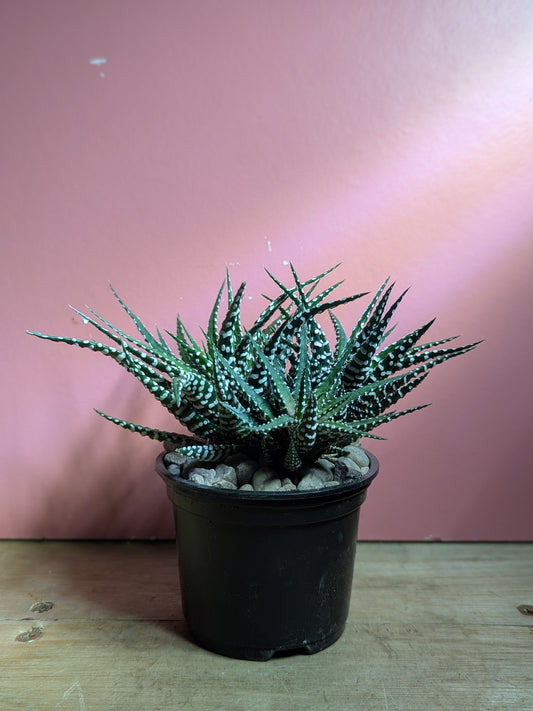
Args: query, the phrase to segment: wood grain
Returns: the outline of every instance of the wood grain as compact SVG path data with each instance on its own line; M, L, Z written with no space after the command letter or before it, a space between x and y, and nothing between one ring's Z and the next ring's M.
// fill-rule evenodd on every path
M489 709L533 711L533 617L517 610L522 605L533 605L533 544L359 543L352 605L346 633L335 645L315 656L281 656L264 664L228 659L198 648L188 637L179 601L175 553L173 543L28 542L0 541L0 662L1 666L0 707L1 711L30 710L98 711L103 710L277 711L315 709L326 711L438 711L484 711Z

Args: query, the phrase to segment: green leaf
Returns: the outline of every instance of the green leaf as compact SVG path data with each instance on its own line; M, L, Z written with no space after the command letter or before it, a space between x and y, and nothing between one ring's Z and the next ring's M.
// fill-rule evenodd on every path
M347 335L340 321L331 309L329 315L333 324L336 336L336 343L334 355L335 360L338 358L339 354L344 348L346 344L347 340Z
M266 423L259 425L255 425L255 431L261 434L270 434L270 433L286 429L293 425L295 422L294 418L288 415L280 415Z
M235 395L240 402L244 401L248 402L255 407L256 411L266 420L270 419L275 415L269 402L262 397L254 388L249 385L240 374L220 353L216 352L215 358L221 365L227 374L229 378L233 381L236 386Z
M96 413L105 419L127 430L160 442L171 442L177 446L182 446L189 444L197 443L199 441L192 437L171 432L151 428L136 424L108 415L95 408Z
M312 355L310 363L311 378L313 385L319 384L327 375L330 371L333 365L333 357L328 340L323 331L315 319L311 318L308 322L309 328L309 341Z
M320 422L317 427L317 433L318 435L335 433L341 435L345 435L355 439L364 436L369 436L367 430L359 426L363 423L359 422L353 424L340 422ZM374 435L373 438L382 439L382 438Z
M355 423L356 426L364 428L365 433L361 436L369 436L368 431L373 429L381 424L385 424L404 415L412 413L430 406L428 404L421 405L405 409L401 411L393 411L374 417L366 418L359 420Z
M181 380L179 387L179 391L182 397L184 397L193 409L197 412L202 414L209 419L213 416L213 412L217 405L217 397L215 387L209 380L194 372L185 373L179 378L174 380Z
M285 381L284 374L265 354L258 344L252 338L251 343L255 353L263 365L269 376L272 384L279 399L282 403L287 413L291 417L295 415L296 409L296 404L289 387Z
M222 295L224 288L224 282L219 291L210 315L208 323L208 327L206 336L209 343L213 345L217 343L218 337L218 317Z
M296 445L293 439L291 437L283 462L284 467L289 471L294 472L301 468L302 464L302 461L298 453Z
M154 337L143 324L141 320L125 303L120 297L111 284L109 285L110 289L117 300L135 324L139 332L155 354L160 350L160 345Z
M293 397L297 404L297 409L299 413L303 413L307 405L307 401L311 390L311 384L309 370L309 348L307 334L307 326L304 322L300 330L299 341L299 350L297 356L293 386Z
M219 408L221 413L221 417L231 415L231 421L228 417L226 420L226 434L230 433L228 426L230 422L232 423L236 434L240 437L245 433L247 434L259 429L261 427L249 412L240 407L234 406L226 402L219 402Z
M306 409L294 433L294 440L298 454L301 456L309 452L315 446L318 426L317 415L317 404L312 392L311 392Z
M223 322L218 340L218 350L227 358L230 363L235 360L234 356L236 348L238 344L238 334L240 334L240 310L246 284L243 282L240 286L229 308L226 316Z
M195 460L199 462L216 462L221 461L226 457L235 452L238 451L238 446L234 445L220 444L197 444L195 445L188 445L180 447L175 450L177 453Z

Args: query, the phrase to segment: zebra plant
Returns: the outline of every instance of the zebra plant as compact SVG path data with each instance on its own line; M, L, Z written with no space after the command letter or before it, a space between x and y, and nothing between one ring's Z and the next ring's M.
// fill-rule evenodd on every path
M457 337L419 344L433 320L386 346L391 320L406 291L390 304L393 285L385 279L351 332L347 333L334 312L336 308L367 295L363 293L333 300L328 297L342 282L319 291L321 280L340 265L302 282L291 265L295 285L285 286L267 271L279 291L248 329L241 324L241 306L245 289L243 282L234 294L228 273L218 293L201 344L192 337L178 315L175 332L166 332L171 342L158 331L154 336L111 287L113 294L134 323L141 338L130 336L90 309L88 314L73 310L105 336L110 343L49 335L28 331L32 336L89 349L111 358L135 376L164 407L190 432L186 435L154 429L120 419L96 410L98 414L123 428L165 443L165 448L202 462L217 462L236 452L249 454L281 469L297 480L299 469L323 456L338 454L345 446L362 437L383 439L371 431L380 425L427 406L420 405L400 410L391 409L400 399L423 382L433 367L473 349L478 343L455 347L441 347ZM329 314L336 338L331 345L316 317ZM227 308L223 319L220 313L224 289L227 295Z

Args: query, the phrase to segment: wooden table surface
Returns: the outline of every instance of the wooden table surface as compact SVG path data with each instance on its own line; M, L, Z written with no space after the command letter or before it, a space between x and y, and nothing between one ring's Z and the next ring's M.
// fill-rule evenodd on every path
M188 637L180 606L174 544L167 542L30 542L0 541L0 710L125 711L178 710L205 711L300 711L311 709L326 711L467 711L506 710L533 711L533 615L526 613L533 610L533 544L359 543L353 597L347 629L337 644L318 654L277 657L266 663L227 659L197 647Z

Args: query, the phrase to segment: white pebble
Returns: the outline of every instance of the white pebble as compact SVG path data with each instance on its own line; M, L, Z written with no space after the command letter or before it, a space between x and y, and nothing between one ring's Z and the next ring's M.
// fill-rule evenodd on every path
M266 482L273 479L277 479L276 472L272 468L268 467L261 467L255 471L252 480L252 485L254 490L258 491L263 490Z
M297 487L298 490L305 490L320 489L324 488L324 481L313 473L309 473L304 476L300 481Z
M222 463L217 465L216 470L216 480L219 481L224 480L229 482L236 486L237 484L237 476L235 470L232 466L228 466L227 464Z
M262 490L265 491L277 491L281 489L282 484L280 478L273 478L265 481Z
M343 454L351 459L360 467L368 467L370 463L369 457L362 449L362 448L355 445L350 445L342 449Z
M196 468L192 470L189 476L189 480L195 483L205 485L213 485L215 481L216 477L216 473L214 469Z
M212 486L215 488L230 489L236 490L237 489L237 485L225 479L221 479L213 482Z

